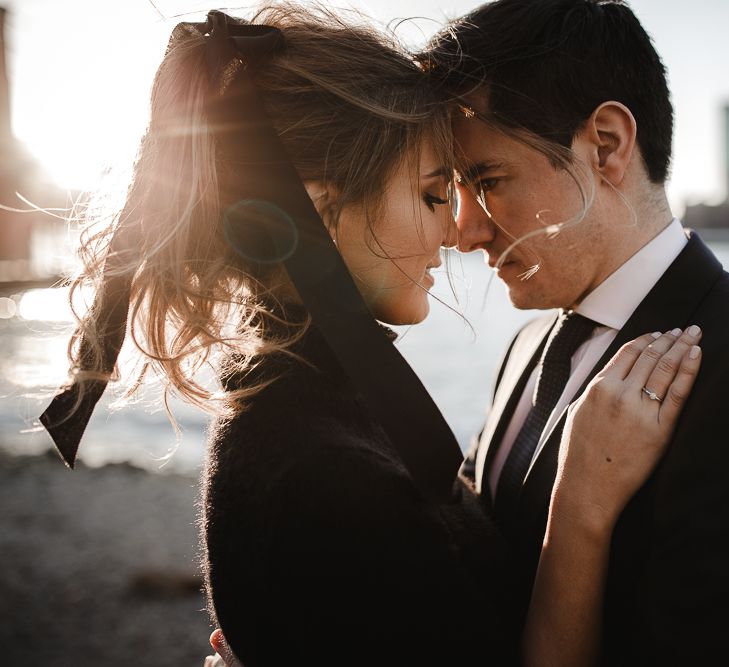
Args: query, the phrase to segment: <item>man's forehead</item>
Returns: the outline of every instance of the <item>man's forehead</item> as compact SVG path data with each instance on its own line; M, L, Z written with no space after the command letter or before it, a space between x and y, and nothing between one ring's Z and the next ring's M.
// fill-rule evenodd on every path
M465 171L480 173L501 168L513 162L515 153L500 141L495 141L493 137L485 132L479 132L477 128L476 131L469 132L467 136L457 136L459 162Z
M460 118L454 125L454 134L461 163L469 165L469 169L477 169L482 171L519 162L524 146L519 142L476 118Z

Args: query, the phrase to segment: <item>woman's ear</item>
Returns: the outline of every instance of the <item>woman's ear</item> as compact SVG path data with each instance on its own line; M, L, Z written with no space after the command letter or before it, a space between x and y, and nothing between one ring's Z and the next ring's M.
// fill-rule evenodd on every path
M578 134L579 140L587 145L591 165L613 186L617 186L622 182L635 151L637 128L635 120L629 109L621 103L614 101L601 103L592 113Z
M318 180L306 180L302 182L317 211L330 232L330 235L334 233L335 222L332 213L337 197L337 189L331 184L327 182Z

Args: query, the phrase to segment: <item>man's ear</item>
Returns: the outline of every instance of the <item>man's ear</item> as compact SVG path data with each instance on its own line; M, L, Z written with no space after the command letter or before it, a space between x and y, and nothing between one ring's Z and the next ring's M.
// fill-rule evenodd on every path
M332 212L334 206L336 202L338 193L337 188L330 183L318 180L305 180L303 183L308 194L323 221L332 235L334 234L334 222Z
M607 101L598 106L590 116L578 134L579 138L586 143L591 165L613 186L617 186L622 182L635 150L637 128L635 120L629 109L621 103L614 101Z

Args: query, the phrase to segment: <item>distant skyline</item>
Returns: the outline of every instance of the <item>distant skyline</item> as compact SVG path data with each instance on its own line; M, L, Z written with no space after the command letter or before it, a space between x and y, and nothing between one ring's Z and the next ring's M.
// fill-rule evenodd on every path
M6 29L14 133L64 187L92 187L101 168L110 162L130 162L145 126L150 83L177 15L185 14L185 20L216 5L209 2L169 0L124 0L0 0L9 11ZM635 0L629 3L651 36L668 69L676 118L673 169L667 192L676 213L681 214L686 203L718 203L726 196L725 187L723 105L729 103L729 2L725 0ZM480 3L463 0L405 0L394 3L389 0L352 1L326 4L360 9L382 23L410 16L422 17L414 24L403 25L398 31L412 44L423 43L446 17L458 16L476 7ZM155 7L170 20L163 22ZM231 11L245 15L245 8Z

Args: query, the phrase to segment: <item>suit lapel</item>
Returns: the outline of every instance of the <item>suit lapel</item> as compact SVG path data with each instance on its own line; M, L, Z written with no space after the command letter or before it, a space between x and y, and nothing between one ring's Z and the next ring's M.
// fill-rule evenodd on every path
M625 324L575 395L579 397L593 378L625 343L643 334L654 331L664 332L676 327L686 327L693 323L691 318L705 296L723 273L721 264L695 233L691 233L688 243ZM520 500L519 514L522 520L533 520L541 515L548 503L556 471L560 441L566 418L566 407L536 457L528 473Z
M504 366L504 371L496 390L494 400L481 436L477 453L475 478L476 488L479 495L488 485L486 478L489 469L533 369L541 354L549 332L553 326L557 316L553 313L529 323L519 335Z

